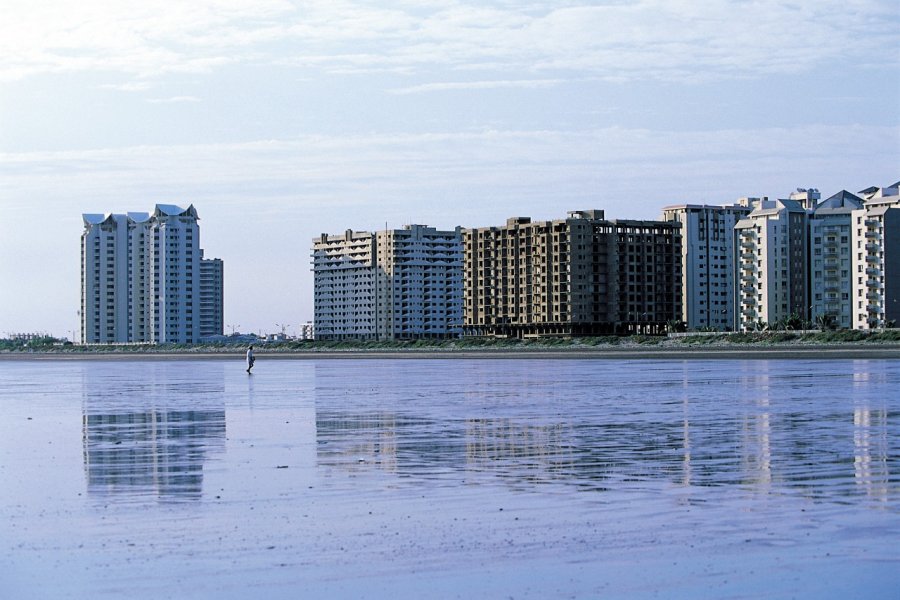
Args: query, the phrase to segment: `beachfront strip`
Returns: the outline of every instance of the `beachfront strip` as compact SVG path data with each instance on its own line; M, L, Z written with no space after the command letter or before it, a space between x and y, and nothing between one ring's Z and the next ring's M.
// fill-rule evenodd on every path
M420 224L379 232L347 231L341 235L324 234L313 240L315 339L326 340L440 339L471 335L519 337L665 333L674 327L724 331L751 331L778 324L799 327L808 322L822 328L877 329L894 326L900 318L900 184L870 188L855 194L843 190L823 201L816 189L799 189L786 199L742 198L728 207L686 204L664 207L660 221L606 220L602 210L571 211L565 219L533 222L527 217L510 218L504 226L440 231Z

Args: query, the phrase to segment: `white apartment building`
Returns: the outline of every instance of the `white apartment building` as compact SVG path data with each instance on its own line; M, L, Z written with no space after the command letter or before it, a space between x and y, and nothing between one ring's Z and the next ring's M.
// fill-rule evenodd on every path
M799 190L791 199L761 200L750 214L735 225L735 251L739 258L737 301L740 330L750 330L772 324L795 315L804 319L809 318L808 271L808 217L807 206L814 207L819 195L816 190Z
M810 277L810 320L815 323L823 319L840 328L853 328L852 298L853 284L852 253L852 213L862 208L864 200L844 190L818 204L810 213L809 226L811 231L810 240L810 258L811 262Z
M734 239L734 229L738 222L750 214L754 205L760 202L760 198L741 198L732 206L716 206L689 204L666 206L662 212L662 220L681 222L682 245L681 250L681 262L683 278L683 296L681 320L691 329L710 329L722 331L736 330L738 326L735 310L736 259Z
M81 340L86 343L103 343L148 341L148 332L142 308L146 305L149 281L132 264L135 256L143 256L143 249L150 231L148 225L150 217L149 213L130 213L126 214L83 214L84 229L81 246Z
M900 181L884 188L868 188L860 193L864 200L864 206L852 212L852 326L857 329L874 329L900 325Z
M375 339L375 290L377 265L375 248L376 238L373 233L348 230L342 235L322 235L313 241L314 303L314 318L316 339L329 340L358 339L364 340Z
M84 230L82 236L82 340L86 343L113 343L136 342L161 343L196 343L200 336L200 258L198 217L193 205L186 209L173 205L157 204L153 213L83 214Z
M462 280L463 258L461 230L441 231L422 225L407 225L403 229L387 230L375 233L347 231L342 235L331 236L324 234L313 240L314 308L315 338L321 340L362 339L416 339L457 337L462 331Z

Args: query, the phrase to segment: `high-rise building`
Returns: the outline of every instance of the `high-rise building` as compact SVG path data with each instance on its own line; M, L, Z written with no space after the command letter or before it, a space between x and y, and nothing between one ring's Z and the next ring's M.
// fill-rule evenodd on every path
M348 230L342 235L323 235L313 240L314 302L315 337L320 340L365 339L433 339L456 337L462 332L462 253L461 230L441 231L422 225L409 225L404 228L373 233Z
M680 224L671 222L620 220L606 220L602 210L571 211L566 219L533 222L527 217L510 218L505 226L468 229L464 231L465 263L464 289L466 334L524 337L548 335L588 335L664 331L668 321L681 317Z
M172 205L158 204L153 213L101 214L83 214L84 228L82 236L82 340L86 343L112 343L135 342L160 343L196 343L200 336L200 258L198 217L193 205L186 209Z
M203 258L201 249L200 272L200 337L224 335L224 270L223 261L217 258L209 259Z
M853 327L857 329L874 329L900 325L900 181L884 188L868 188L860 193L864 200L863 207L852 212L852 317Z
M808 206L814 208L819 194L814 190L801 190L789 199L761 200L751 213L735 225L735 252L740 256L737 305L740 312L738 317L741 330L750 330L774 324L795 316L801 319L808 319L810 315L808 276Z
M864 200L846 191L841 191L818 204L810 213L809 221L810 233L810 321L821 325L845 328L852 328L852 296L853 285L852 254L853 250L852 235L852 212L862 208Z
M689 329L706 329L732 332L738 326L735 313L736 257L734 242L734 227L742 219L749 215L754 205L760 202L760 198L741 198L732 206L718 206L687 204L664 207L661 220L681 222L682 243L680 256L683 278L683 296L681 320ZM751 285L753 277L748 277L745 283Z

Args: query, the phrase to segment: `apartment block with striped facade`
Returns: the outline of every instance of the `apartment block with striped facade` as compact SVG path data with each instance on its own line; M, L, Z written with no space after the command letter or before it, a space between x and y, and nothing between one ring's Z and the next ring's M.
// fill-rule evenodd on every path
M314 330L316 340L398 340L457 338L462 331L462 296L463 258L461 228L444 231L414 223L403 228L373 232L356 232L350 229L341 235L324 234L313 240L314 304Z

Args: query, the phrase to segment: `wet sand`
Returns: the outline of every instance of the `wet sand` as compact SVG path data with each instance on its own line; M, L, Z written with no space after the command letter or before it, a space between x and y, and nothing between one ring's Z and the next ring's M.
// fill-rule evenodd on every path
M235 354L202 361L183 353L163 360L0 362L0 598L182 599L312 598L417 600L421 598L700 598L894 598L900 586L900 478L896 439L900 439L900 361L887 360L604 361L533 361L529 353L499 352L503 360L428 360L428 353L403 353L404 360L262 360L248 377Z

